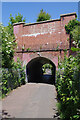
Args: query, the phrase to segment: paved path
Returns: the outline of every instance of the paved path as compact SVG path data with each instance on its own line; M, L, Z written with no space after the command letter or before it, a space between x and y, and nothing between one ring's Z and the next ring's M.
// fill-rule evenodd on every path
M55 112L56 106L56 93L55 86L47 84L43 84L37 83L39 84L33 83L26 83L28 84L24 85L23 86L18 88L13 91L4 99L3 98L2 105L3 113L4 113L3 117L8 116L6 117L24 118L53 118L53 114L54 115L56 111Z

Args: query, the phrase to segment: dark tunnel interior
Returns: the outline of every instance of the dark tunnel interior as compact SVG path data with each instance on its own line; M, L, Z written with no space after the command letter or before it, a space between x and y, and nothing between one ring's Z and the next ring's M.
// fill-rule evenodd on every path
M46 58L42 57L38 57L33 59L26 65L26 73L28 81L28 82L32 82L33 84L33 82L38 83L44 83L51 84L55 84L55 74L56 68L54 63L50 60ZM46 64L50 64L52 66L51 69L47 69L48 73L45 73L44 75L43 66L44 65ZM51 72L51 73L48 72L52 71Z

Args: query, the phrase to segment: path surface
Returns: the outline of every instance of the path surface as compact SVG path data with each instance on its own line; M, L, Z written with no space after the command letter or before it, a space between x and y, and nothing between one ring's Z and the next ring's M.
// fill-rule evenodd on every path
M47 84L43 84L37 83L39 84L33 83L26 83L28 84L21 86L23 87L20 87L13 91L4 99L3 98L2 104L2 108L4 113L3 117L5 117L5 114L7 117L24 118L53 118L54 113L55 115L56 109L55 111L56 107L56 93L55 86Z

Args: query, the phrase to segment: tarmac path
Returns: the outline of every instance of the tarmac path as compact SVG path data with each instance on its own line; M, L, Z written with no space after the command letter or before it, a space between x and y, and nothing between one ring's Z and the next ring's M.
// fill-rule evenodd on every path
M56 97L56 92L55 87L54 85L38 83L27 83L27 84L20 87L19 87L11 92L7 97L2 100L2 106L3 114L3 118L31 118L53 118L53 117L56 112L56 102L57 104Z

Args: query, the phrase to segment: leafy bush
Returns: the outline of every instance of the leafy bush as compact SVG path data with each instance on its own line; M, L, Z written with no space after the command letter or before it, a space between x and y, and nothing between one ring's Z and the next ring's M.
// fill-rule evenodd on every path
M1 23L0 25L1 38L2 44L2 67L7 68L11 68L13 65L13 59L14 53L14 49L16 45L16 43L14 41L14 36L12 36L6 31L8 31L7 27L4 27Z
M9 28L9 26L5 27L1 24L0 25L0 35L2 36L0 36L2 43L2 67L0 73L2 70L2 76L0 76L1 79L0 80L3 80L1 81L0 82L0 89L2 89L2 94L0 91L0 98L1 96L4 97L9 92L14 89L17 88L17 87L22 85L25 84L25 76L24 67L23 69L22 64L19 59L18 59L16 63L14 62L14 58L13 60L16 44L17 43L13 41L15 41L15 37L13 33L11 35L11 32ZM12 30L12 27L11 28Z
M68 25L65 26L66 32L71 35L71 40L75 46L71 48L72 51L76 51L76 55L75 57L71 56L70 55L68 59L66 56L66 55L65 53L64 60L61 62L59 59L59 64L57 74L56 85L57 93L58 105L58 109L60 116L61 119L64 120L79 120L80 118L80 26L77 25L80 25L80 21L79 23L77 20L73 20L69 22Z
M76 29L74 28L80 24L76 19L72 19L74 20L70 20L67 26L66 24L65 27L67 34L70 34L72 30L73 32L73 29Z
M3 97L7 94L9 94L7 93L14 89L20 86L25 84L26 83L25 80L25 73L23 68L22 68L20 60L18 59L16 63L14 63L14 67L13 67L10 69L8 69L2 68L2 97Z
M80 98L80 67L79 69L80 62L79 64L80 60L78 59L80 56L80 54L75 57L70 56L69 58L66 58L66 56L64 62L60 63L59 64L59 69L57 73L57 77L56 84L57 91L58 95L57 93L58 103L58 108L60 115L61 119L66 120L78 120L79 117L80 119L80 104L79 106Z

